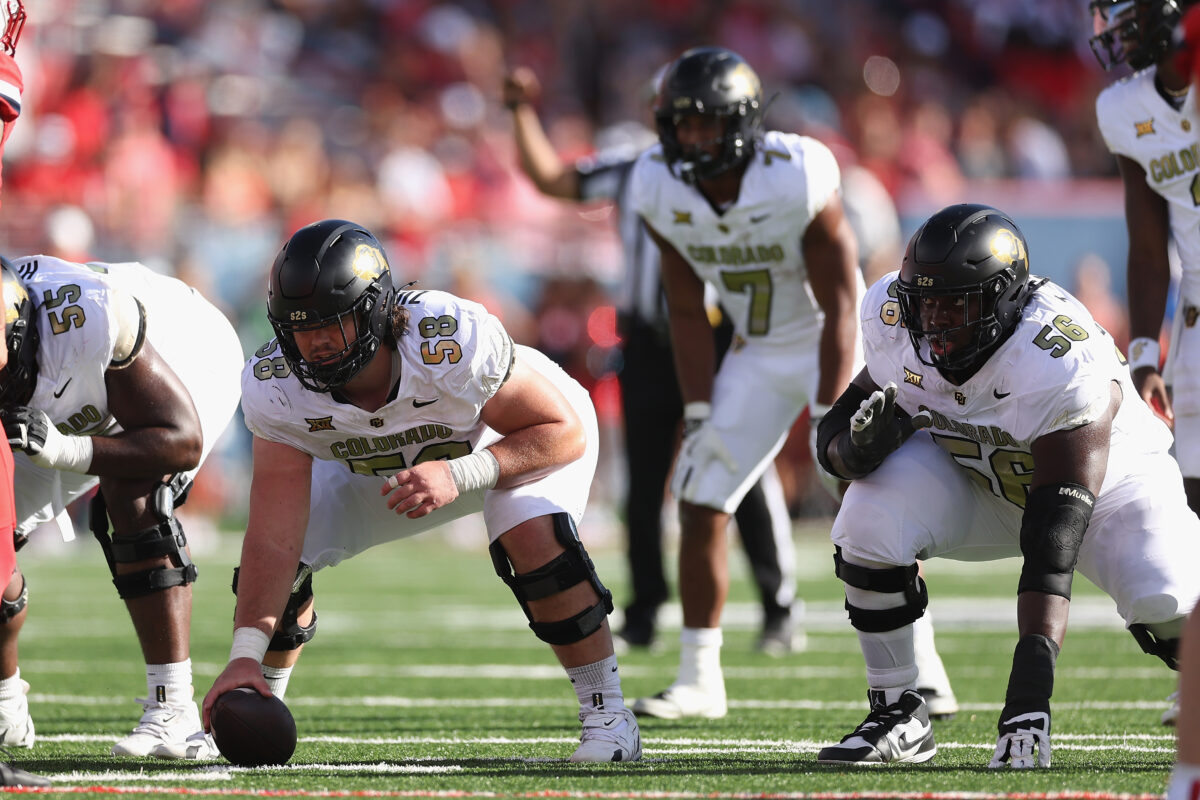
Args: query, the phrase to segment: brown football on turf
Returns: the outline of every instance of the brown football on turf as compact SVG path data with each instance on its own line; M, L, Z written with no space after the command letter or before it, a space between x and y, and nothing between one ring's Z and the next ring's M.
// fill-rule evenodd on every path
M276 697L266 697L249 687L241 687L223 694L217 698L210 712L211 732L221 754L234 765L251 767L286 764L294 752L297 740L297 730L293 717L284 702Z

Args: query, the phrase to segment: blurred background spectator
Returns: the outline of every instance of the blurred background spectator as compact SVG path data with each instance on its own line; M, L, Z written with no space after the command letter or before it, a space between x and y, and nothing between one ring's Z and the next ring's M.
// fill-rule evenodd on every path
M998 205L1017 217L1030 242L1034 271L1081 290L1104 279L1090 263L1123 263L1125 239L1116 169L1096 130L1093 99L1107 81L1088 49L1089 24L1082 0L851 0L808 4L794 0L590 0L548 4L539 0L48 0L33 5L19 60L30 77L23 119L6 152L6 214L0 220L0 241L8 253L51 252L76 259L140 260L197 285L232 317L248 354L271 336L263 314L265 270L289 233L317 217L346 217L368 226L385 242L397 276L476 297L504 319L519 340L543 347L594 392L604 422L616 426L609 296L621 258L606 208L573 208L541 197L518 172L508 116L498 101L502 77L510 64L529 64L546 82L540 113L557 151L566 159L588 154L600 130L641 118L645 76L690 45L721 44L747 55L773 97L768 127L804 131L829 143L842 163L851 218L864 244L864 269L871 278L893 268L913 227L938 206L967 200ZM245 497L214 491L211 504L240 526ZM233 435L222 470L236 487L245 443ZM1099 294L1123 306L1124 274L1111 274Z

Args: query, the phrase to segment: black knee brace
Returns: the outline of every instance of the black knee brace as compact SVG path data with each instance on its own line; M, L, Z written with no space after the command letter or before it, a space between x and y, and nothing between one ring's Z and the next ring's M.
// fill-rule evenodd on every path
M191 483L183 485L178 477L155 488L151 506L162 522L152 527L121 538L109 537L107 509L102 493L98 490L90 503L90 526L93 534L102 547L119 595L122 599L137 598L178 586L190 584L197 579L198 571L186 552L186 537L172 511L186 498ZM117 574L117 564L131 563L168 555L175 567L158 566L127 574Z
M1179 639L1159 639L1151 631L1147 625L1139 623L1129 625L1129 630L1145 654L1156 656L1161 659L1173 670L1179 671L1178 656Z
M497 574L512 590L529 622L529 627L539 639L554 645L567 645L583 640L601 627L605 618L613 610L612 593L602 584L595 571L593 563L579 538L570 514L560 512L552 515L554 532L557 540L564 548L564 552L543 566L526 574L515 574L506 553L498 540L490 544L489 551ZM599 597L598 602L570 618L552 622L535 622L527 604L556 594L585 581L589 582Z
M301 563L298 568L288 601L277 624L277 628L268 646L268 651L288 651L295 650L313 638L317 628L317 615L315 609L309 626L301 626L298 622L298 611L314 597L312 586L312 570L309 565ZM235 567L232 582L232 589L236 598L239 578L240 567Z
M28 600L28 588L27 581L22 573L22 586L21 591L17 599L11 601L5 598L0 597L0 624L7 624L26 607Z
M847 599L845 603L853 628L865 632L884 632L898 629L913 622L923 616L928 603L928 594L924 582L919 575L917 564L882 569L862 567L842 560L841 547L835 547L835 573L845 584L864 590L882 593L903 593L905 602L902 606L883 610L865 609L854 606Z

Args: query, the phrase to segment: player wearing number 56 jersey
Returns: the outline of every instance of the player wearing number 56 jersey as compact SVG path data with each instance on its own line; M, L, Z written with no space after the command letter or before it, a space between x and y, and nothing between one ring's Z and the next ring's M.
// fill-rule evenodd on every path
M396 292L383 248L368 231L346 220L327 220L304 227L291 237L271 268L267 312L278 337L249 359L243 374L243 411L255 443L249 519L235 586L237 603L231 660L205 699L205 719L216 697L240 685L282 696L301 648L316 631L311 573L383 543L415 534L482 510L496 572L514 591L535 635L551 645L570 678L580 702L581 742L571 761L634 761L642 755L638 725L624 703L607 619L613 604L576 532L596 466L598 442L595 412L584 389L538 351L514 344L499 321L478 304L441 292L410 288Z
M18 540L23 541L39 524L56 519L65 536L72 536L66 505L98 486L90 508L90 525L103 550L119 595L125 600L146 661L147 695L140 724L113 747L114 755L212 759L218 752L203 741L184 747L187 738L201 729L193 692L189 646L191 585L198 573L188 554L186 536L172 510L184 502L194 476L233 415L238 399L238 373L244 358L236 333L222 314L191 287L135 263L82 265L40 255L2 264L9 363L0 377L0 414L14 452ZM17 637L26 616L24 579L17 571L0 605L0 744L30 746L35 736L22 689L28 688L17 669Z
M900 268L870 288L861 310L866 365L819 427L818 455L829 470L852 481L833 526L837 568L867 665L872 710L862 725L818 756L823 764L927 761L936 751L923 702L917 692L912 623L923 615L929 597L916 569L917 559L985 560L1023 556L1016 609L1019 633L992 766L1030 767L1050 764L1050 706L1056 658L1065 633L1073 573L1076 569L1109 594L1140 647L1176 668L1175 646L1184 619L1200 595L1200 520L1188 509L1179 468L1169 454L1170 432L1138 396L1115 343L1073 296L1047 280L1030 277L1026 240L1008 215L987 206L960 205L941 210L917 230Z

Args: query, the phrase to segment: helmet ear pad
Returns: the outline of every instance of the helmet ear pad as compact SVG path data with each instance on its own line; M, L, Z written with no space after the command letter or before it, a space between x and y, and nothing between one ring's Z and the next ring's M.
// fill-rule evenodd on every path
M1016 225L1005 213L987 206L965 204L947 207L928 219L910 240L895 288L903 321L919 359L927 365L950 371L974 373L1017 326L1031 290L1026 239ZM961 298L965 312L961 324L940 328L921 319L921 303L940 297ZM971 339L964 343L962 329L971 328ZM941 348L931 347L934 340L940 341Z
M394 290L387 258L380 243L364 227L342 220L326 220L301 228L287 242L272 265L268 290L268 316L277 336L283 356L302 385L314 391L327 392L344 386L370 362L388 333ZM306 359L297 345L295 334L337 324L345 340L342 351L316 360Z

